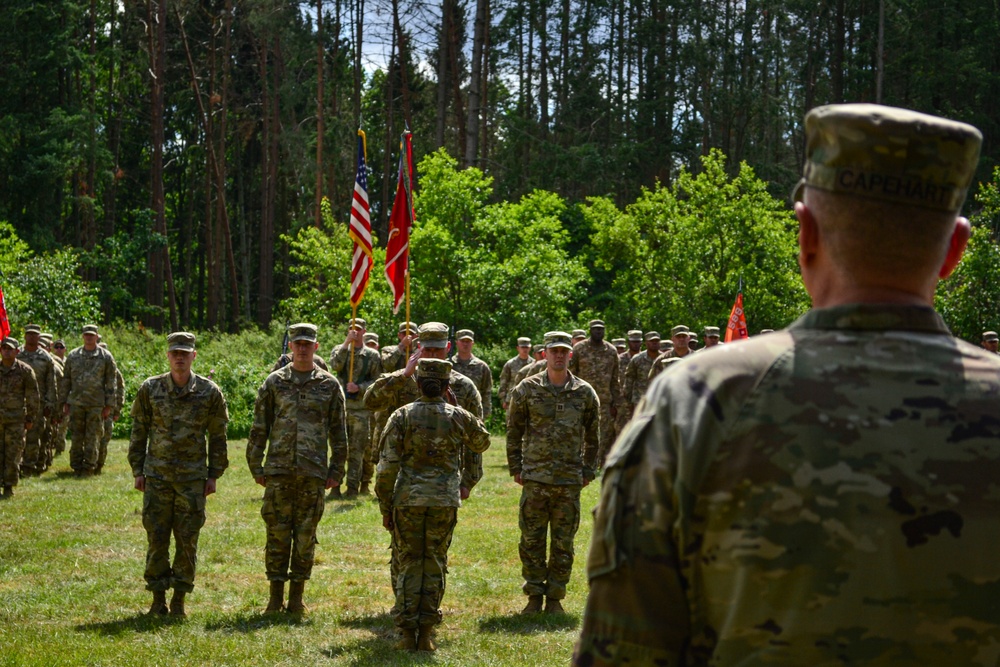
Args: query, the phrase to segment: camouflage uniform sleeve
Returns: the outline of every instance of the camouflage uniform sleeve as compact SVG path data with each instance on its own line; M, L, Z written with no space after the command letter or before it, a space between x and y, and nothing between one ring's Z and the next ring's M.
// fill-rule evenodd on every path
M599 400L595 392L591 389L589 399L582 417L584 432L583 455L583 476L586 481L592 481L596 476L597 455L599 449L600 427L600 417Z
M337 346L334 350L329 361L329 372L335 375L342 373L346 373L348 369L348 363L350 356L348 353L349 346L341 344Z
M327 428L329 445L331 452L329 469L327 475L327 479L333 479L338 486L344 477L347 454L347 439L345 397L344 393L338 382L334 389L334 394L331 407L329 411Z
M362 392L366 392L369 387L381 376L383 369L381 358L378 353L368 355L371 359L365 378L359 378L358 386Z
M490 447L490 434L483 422L467 411L462 410L462 416L466 418L463 426L464 434L464 445L466 449L477 454L485 452Z
M58 393L57 408L61 409L68 401L69 394L72 386L72 372L73 364L69 363L71 358L67 355L67 360L64 367L62 380L58 383Z
M114 416L120 416L125 400L125 389L123 376L119 369L116 368L116 402L114 412Z
M152 426L152 407L149 398L149 384L147 379L139 388L131 409L132 426L128 454L128 461L134 477L142 476L144 472L144 464L146 456L149 432Z
M498 385L498 399L502 406L505 402L506 394L511 381L512 367L511 362L507 362L502 368Z
M50 410L54 410L57 406L57 385L54 361L51 360L45 373L46 395L41 397L44 407Z
M211 399L207 426L208 438L208 478L220 478L228 466L227 426L229 419L227 404L225 398L220 389L216 388Z
M509 473L512 477L522 472L522 442L528 419L528 408L523 387L520 383L511 393L507 419L506 449Z
M380 511L383 516L391 516L393 498L396 481L400 467L400 458L399 453L404 440L406 429L405 410L401 409L392 414L382 433L380 444L381 456L378 464L375 485L375 492L379 502Z
M592 541L587 563L590 585L581 634L574 652L573 664L594 667L647 664L683 665L685 648L690 642L691 629L687 597L680 570L680 555L674 541L672 528L677 520L679 499L674 484L676 461L661 438L670 439L669 428L662 432L650 427L651 414L647 410L623 435L609 459L603 480L600 500L595 516Z
M615 360L611 367L611 407L616 409L622 405L622 393L621 389L622 385L622 379L620 375L620 366L616 355Z
M41 411L41 399L35 374L33 369L25 363L24 366L27 372L24 385L25 397L25 423L29 422L33 424L33 428L38 428L37 419Z
M483 389L481 393L483 404L484 421L489 417L492 411L492 400L493 378L491 369L484 362L483 367Z
M252 475L256 478L263 476L263 463L269 435L274 418L274 396L269 382L266 379L259 389L254 408L254 422L248 438L246 453L247 462Z
M364 396L364 405L367 410L374 412L387 409L391 405L394 393L393 387L401 381L406 379L394 374L384 374L373 382L366 390Z
M117 367L116 363L111 355L107 354L104 369L103 385L104 389L104 406L114 409L116 403L117 383Z
M631 405L638 368L637 360L639 356L638 354L631 359L626 368L624 381L623 396L624 403ZM640 354L644 354L642 351Z

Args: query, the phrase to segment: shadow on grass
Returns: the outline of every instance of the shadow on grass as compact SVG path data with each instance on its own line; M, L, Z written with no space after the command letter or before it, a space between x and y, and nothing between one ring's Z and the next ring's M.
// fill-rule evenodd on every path
M275 626L295 626L306 625L310 622L308 616L302 617L283 612L279 613L265 613L257 611L250 611L218 616L205 624L205 630L211 632L223 632L228 634L239 633L247 634Z
M337 623L341 626L356 629L365 629L377 633L385 633L387 636L395 633L392 617L389 612L383 612L378 614L372 614L360 616L353 616L340 619Z
M81 482L94 479L93 477L81 478L75 478L75 472L71 469L56 470L53 474L44 474L37 478L39 482L48 483L59 481L74 480L79 479Z
M502 616L497 616L481 619L479 623L479 632L494 633L506 633L528 635L576 628L579 624L578 616L570 614L546 614L542 613L527 615L517 614Z
M167 615L150 615L146 613L139 613L132 616L112 621L75 625L75 631L94 633L104 636L117 636L127 633L138 633L155 631L167 626L184 624L184 619Z
M435 663L434 654L422 652L408 652L395 649L394 645L398 639L397 633L393 632L385 636L381 635L364 639L338 644L332 644L321 650L320 654L329 659L346 658L350 667L382 667L386 665L423 665Z
M328 504L328 510L334 513L344 513L356 510L364 506L365 502L370 500L367 496L363 499L359 497L358 499L348 500L337 500L327 501L329 503L333 503L332 507Z

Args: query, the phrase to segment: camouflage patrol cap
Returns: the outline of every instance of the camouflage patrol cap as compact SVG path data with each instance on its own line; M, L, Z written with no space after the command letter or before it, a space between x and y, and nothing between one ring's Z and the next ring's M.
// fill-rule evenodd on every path
M452 364L446 360L427 358L418 360L417 373L417 377L424 379L436 379L449 380L451 376Z
M720 337L720 328L716 326L706 326L703 331L703 335L707 338L708 337Z
M24 329L25 334L34 333L41 334L41 329L39 325L35 324L27 324Z
M195 344L196 338L194 334L189 332L175 332L168 335L167 339L168 345L168 351L175 351L190 352L195 350Z
M817 107L808 112L805 119L806 159L802 178L793 193L793 200L800 200L805 185L833 192L945 211L957 212L961 208L977 167L982 137L979 130L970 125L904 109L871 104L844 104Z
M448 325L438 322L428 322L420 325L419 329L420 343L422 347L433 348L446 348L448 345Z
M568 349L572 349L572 338L570 334L560 331L549 331L544 334L544 344L546 349L560 347Z
M530 338L526 337L519 337L517 340L517 347L527 347L531 346L531 342Z
M656 340L660 340L661 338L660 334L655 331L650 331L645 333L644 338L647 341Z
M588 324L589 328L605 328L605 321L598 319L591 319Z
M544 350L546 345L542 344L535 344L532 349L532 354L536 354Z
M371 332L366 332L363 337L363 342L366 343L374 341L375 342L379 342L379 337L377 333Z
M685 325L677 325L671 328L671 337L673 337L681 334L690 335L689 327Z
M349 329L366 329L366 321L362 318L354 318L348 320Z
M0 343L0 347L9 347L15 349L19 349L20 345L18 341L11 337L7 337L3 339L2 343Z
M611 340L612 344L617 347L626 347L626 343L627 343L625 338L615 338Z
M407 333L411 334L416 335L418 331L418 327L415 323L411 322L404 322L399 324L398 331L399 334Z
M98 342L98 347L100 347L103 349L108 349L107 343L103 342Z
M301 340L316 342L318 329L316 325L309 323L299 323L288 326L289 342Z
M639 341L643 340L643 331L636 329L627 331L627 337L629 341Z
M588 333L581 329L574 329L571 333L572 337L575 338L582 337L586 337Z
M82 331L83 335L93 334L94 335L98 335L98 326L94 324L88 324L83 326Z
M50 333L41 333L39 338L47 344L51 344L51 343L53 339L53 335Z
M768 328L767 329L763 329L760 331L760 335L761 334L771 333L775 330L773 329Z
M993 331L985 331L982 335L982 341L987 342L1000 340L1000 337L997 332Z
M661 339L659 347L661 351L672 350L674 345L670 339Z
M474 340L474 332L469 329L463 329L456 332L456 340L460 340L467 339Z

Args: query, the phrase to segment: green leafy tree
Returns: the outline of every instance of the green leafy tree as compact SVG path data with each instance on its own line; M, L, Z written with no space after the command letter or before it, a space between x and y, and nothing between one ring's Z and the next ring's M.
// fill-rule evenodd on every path
M595 230L593 237L595 272L614 275L605 313L610 325L619 330L632 327L669 329L673 324L685 323L694 328L706 325L724 325L741 282L750 330L785 326L808 308L809 301L799 276L796 258L796 224L786 206L767 192L766 186L744 162L734 178L726 176L724 155L715 149L702 159L702 171L697 175L683 168L672 186L644 190L638 200L622 212L607 198L591 198L584 212Z

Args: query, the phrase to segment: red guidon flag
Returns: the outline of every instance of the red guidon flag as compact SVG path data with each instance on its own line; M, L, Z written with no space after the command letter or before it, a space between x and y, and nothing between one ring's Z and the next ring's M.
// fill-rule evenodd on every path
M747 324L743 307L743 297L742 292L739 292L733 307L729 318L725 335L724 342L728 343L734 340L745 339L749 337Z
M2 288L0 288L0 341L9 335L11 330L9 322Z
M356 308L364 295L373 262L370 211L367 189L367 172L365 160L365 136L363 131L358 130L358 144L357 171L352 203L349 227L349 234L354 242L351 276L350 303Z
M403 134L402 148L399 163L396 193L390 217L386 253L385 274L393 295L393 313L397 313L405 293L406 279L408 268L409 239L413 221L412 196L412 148L410 131Z

